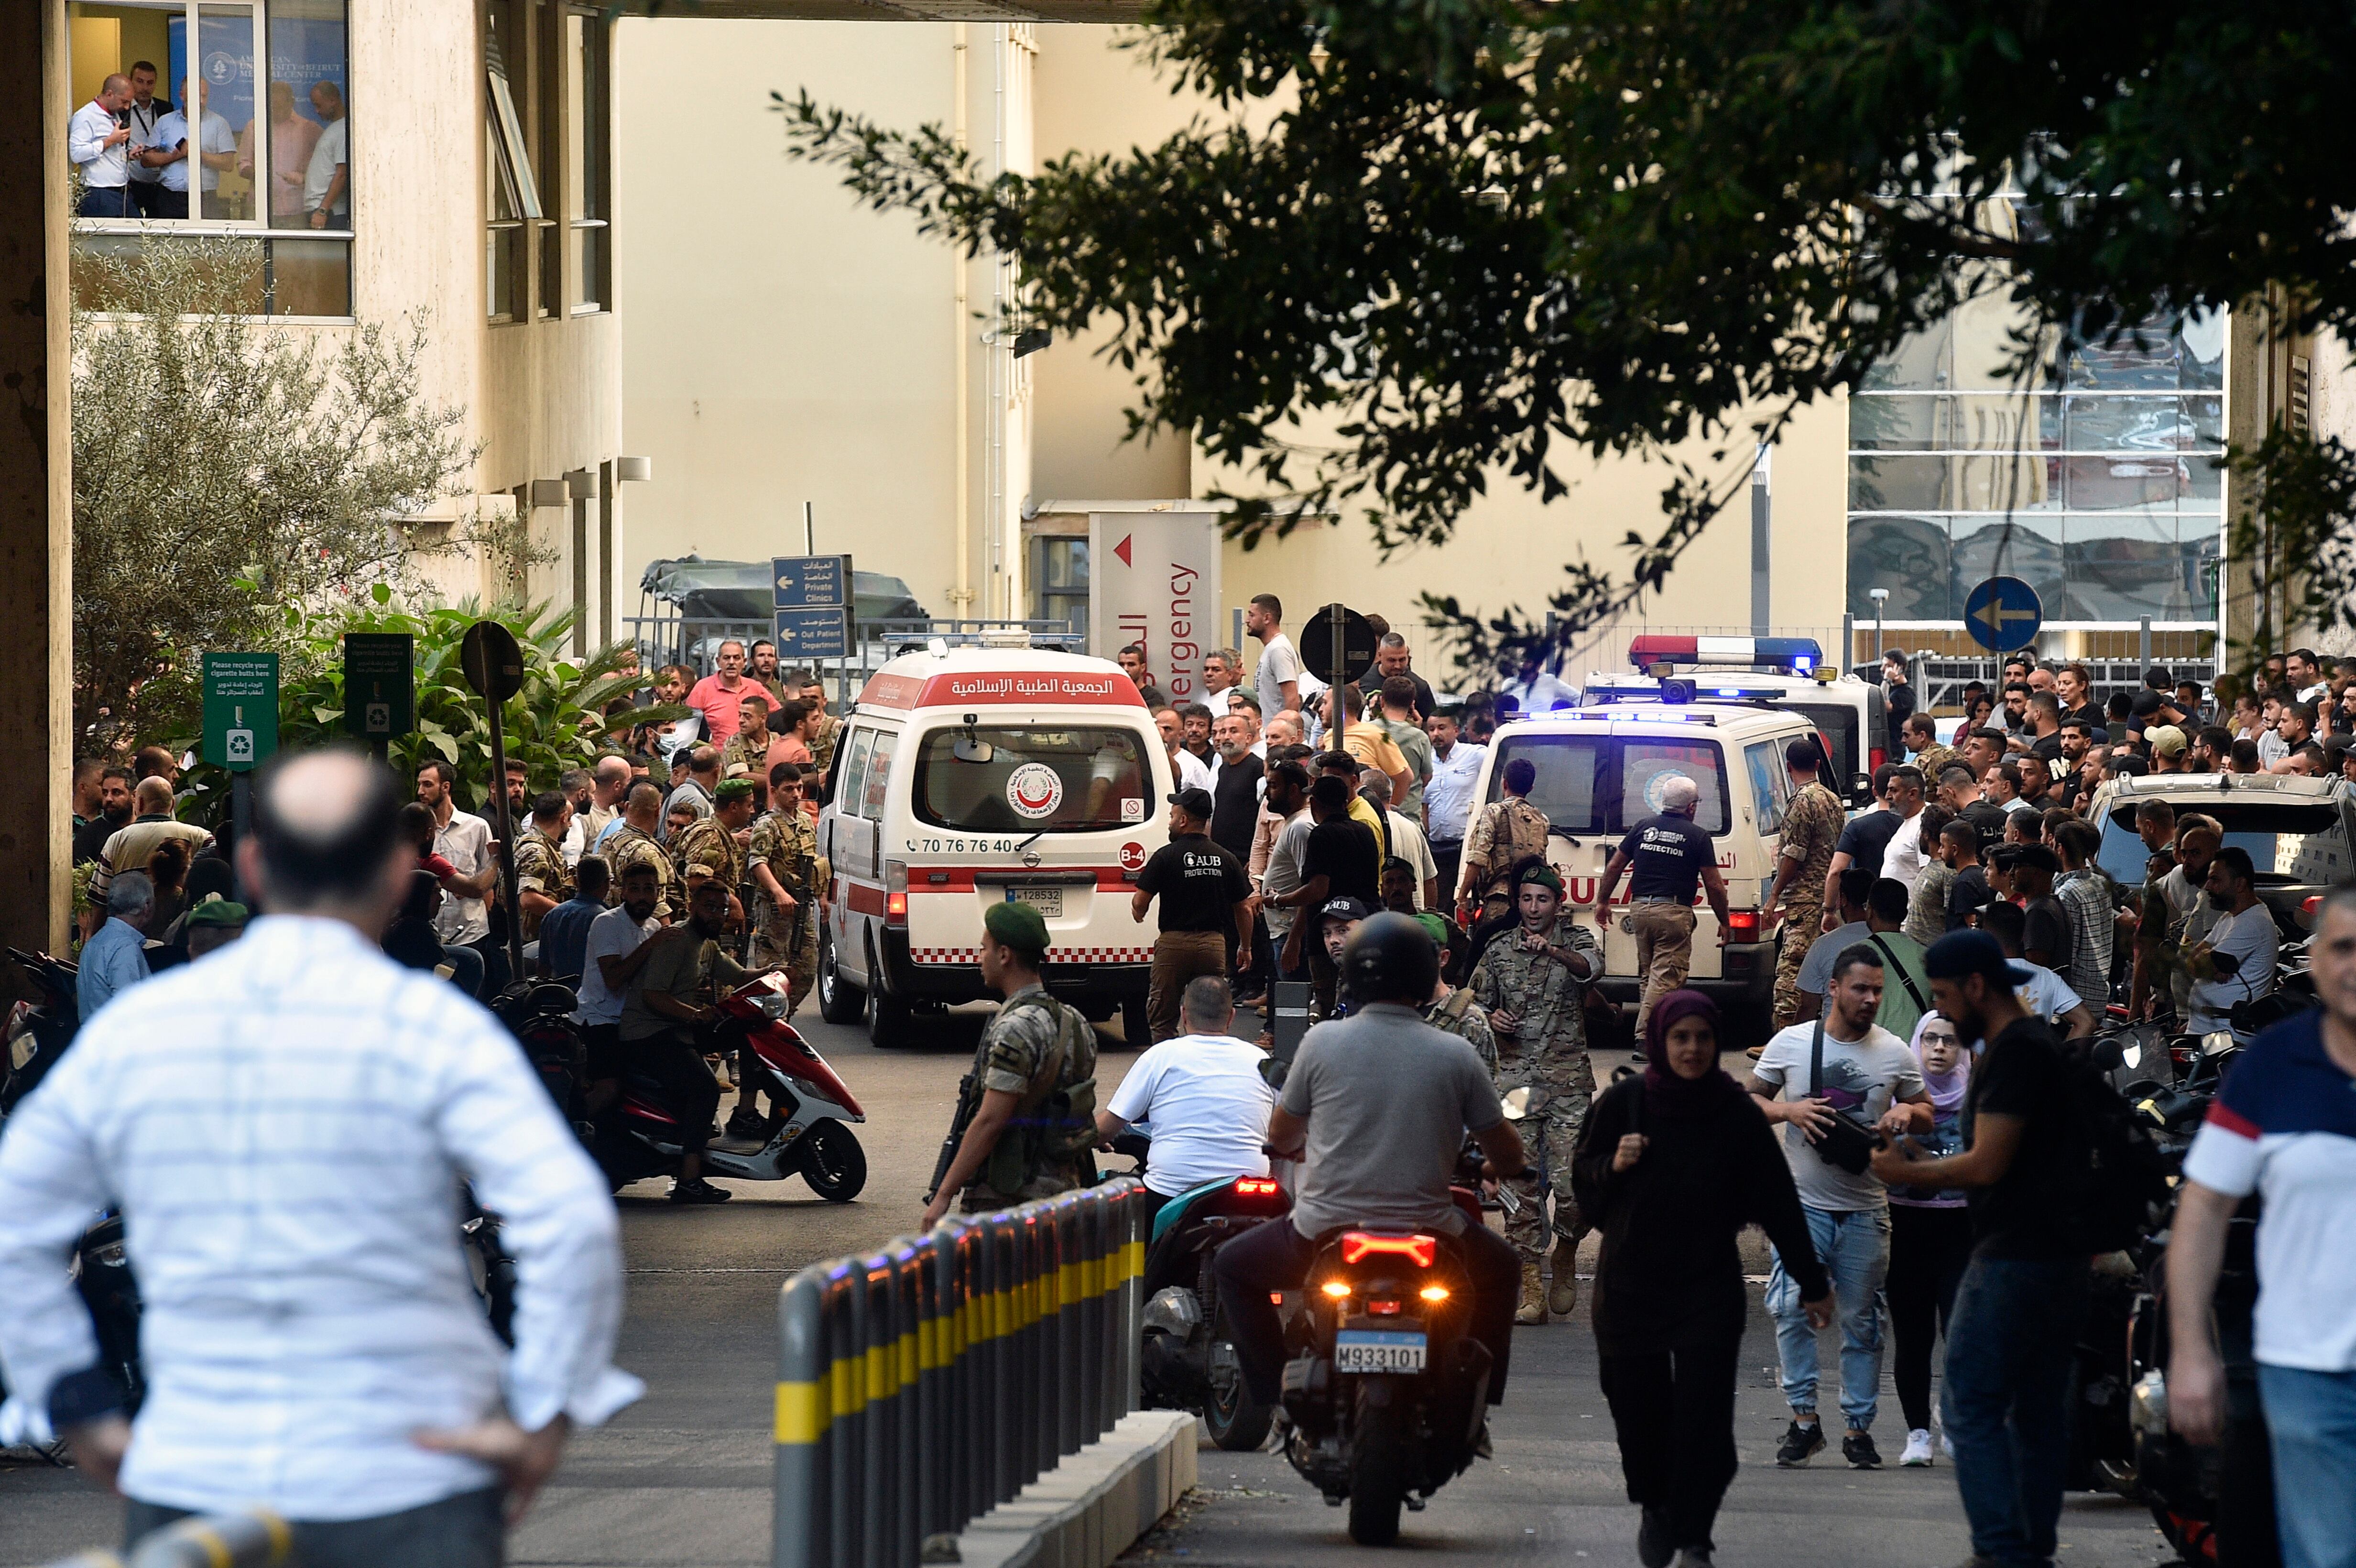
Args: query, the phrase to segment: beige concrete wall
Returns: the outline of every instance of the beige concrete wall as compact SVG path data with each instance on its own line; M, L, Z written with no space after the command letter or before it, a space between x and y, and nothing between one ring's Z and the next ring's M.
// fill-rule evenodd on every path
M767 93L799 90L903 127L951 118L955 59L952 26L658 20L622 22L616 53L617 93L617 270L630 304L621 333L627 367L623 421L629 450L654 457L656 480L630 495L626 569L632 581L648 559L690 551L744 559L800 550L802 501L815 502L819 549L852 551L861 568L901 575L936 613L948 613L956 571L956 337L977 325L956 320L956 260L906 218L860 211L831 172L789 162ZM969 104L986 136L991 103L986 58ZM979 473L982 426L972 410L969 472ZM970 269L978 309L989 303L987 268ZM984 354L973 346L969 372L978 378Z

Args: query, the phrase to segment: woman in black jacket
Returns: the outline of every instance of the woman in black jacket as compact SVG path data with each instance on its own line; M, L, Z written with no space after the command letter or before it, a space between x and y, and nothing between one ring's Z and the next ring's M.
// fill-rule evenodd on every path
M1637 1552L1645 1568L1710 1568L1713 1519L1739 1466L1732 1432L1738 1361L1749 1303L1736 1240L1746 1224L1760 1224L1792 1270L1811 1323L1819 1328L1832 1320L1831 1287L1815 1256L1784 1153L1749 1095L1719 1065L1719 1009L1700 992L1681 988L1655 1004L1647 1026L1648 1068L1612 1084L1591 1106L1573 1160L1573 1183L1580 1211L1602 1234L1591 1317L1601 1356L1601 1381L1616 1426L1630 1499L1643 1507Z

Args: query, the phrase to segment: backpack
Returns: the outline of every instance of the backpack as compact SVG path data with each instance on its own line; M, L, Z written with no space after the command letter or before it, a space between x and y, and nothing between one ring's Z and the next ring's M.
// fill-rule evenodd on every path
M1043 993L1023 997L1016 1005L1052 1009L1057 1021L1057 1042L1046 1054L980 1174L986 1184L1001 1195L1017 1196L1034 1179L1051 1168L1073 1162L1080 1167L1084 1186L1095 1180L1092 1154L1096 1146L1093 1030L1079 1011ZM1087 1074L1066 1085L1058 1083L1067 1061L1086 1060Z
M2067 1093L2072 1124L2089 1158L2081 1175L2080 1218L2087 1251L2104 1253L2132 1249L2150 1230L2155 1208L2165 1204L2169 1198L2169 1167L2150 1130L2086 1051L2065 1047L2062 1052Z

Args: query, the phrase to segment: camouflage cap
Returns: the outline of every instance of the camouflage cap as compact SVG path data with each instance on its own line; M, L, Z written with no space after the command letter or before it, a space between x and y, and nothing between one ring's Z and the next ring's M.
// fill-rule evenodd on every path
M1033 904L1013 901L1003 901L989 905L984 915L985 929L991 937L1002 944L1031 954L1043 954L1049 944L1049 936L1044 919Z

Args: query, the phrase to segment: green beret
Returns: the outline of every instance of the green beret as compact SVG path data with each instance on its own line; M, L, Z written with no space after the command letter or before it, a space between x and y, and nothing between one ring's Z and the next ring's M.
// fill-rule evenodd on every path
M1049 936L1044 919L1034 905L1023 901L1003 901L989 905L984 913L984 928L991 937L1000 943L1031 955L1042 955L1049 945Z
M1416 914L1413 918L1428 933L1437 947L1447 948L1451 944L1451 934L1449 925L1440 915L1427 912Z
M1564 893L1564 884L1558 873L1547 863L1535 860L1517 870L1515 881L1516 888L1526 883L1536 883L1547 887L1558 898Z
M749 777L732 777L722 782L713 789L713 797L716 802L724 802L751 796L754 792L753 783Z
M184 923L189 927L227 927L242 925L249 920L249 911L245 905L220 898L217 895L208 895L188 912Z

